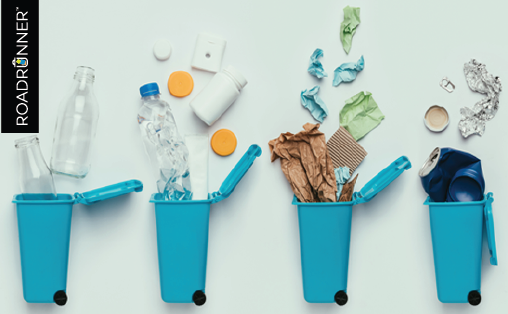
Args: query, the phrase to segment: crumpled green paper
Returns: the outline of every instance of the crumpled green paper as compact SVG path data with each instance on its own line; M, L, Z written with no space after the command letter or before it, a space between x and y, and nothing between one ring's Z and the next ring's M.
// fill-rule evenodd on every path
M340 37L345 51L348 55L351 48L352 43L352 39L356 31L356 27L360 24L360 7L352 7L348 6L343 9L344 13L344 19L341 24L340 33Z
M379 124L385 117L374 100L370 92L361 92L347 100L345 105L340 112L340 125L344 127L354 138L357 141L362 138Z

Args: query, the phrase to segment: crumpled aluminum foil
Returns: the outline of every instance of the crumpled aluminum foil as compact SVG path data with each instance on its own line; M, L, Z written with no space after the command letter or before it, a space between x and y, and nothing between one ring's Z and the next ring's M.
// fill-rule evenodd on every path
M486 122L494 118L495 114L497 113L499 102L499 95L502 89L501 82L499 77L495 77L487 72L485 65L480 63L474 59L469 62L464 64L464 73L469 87L472 91L487 95L487 97L476 103L473 108L464 107L460 109L461 117L458 127L463 137L466 138L470 135L474 134L483 135Z

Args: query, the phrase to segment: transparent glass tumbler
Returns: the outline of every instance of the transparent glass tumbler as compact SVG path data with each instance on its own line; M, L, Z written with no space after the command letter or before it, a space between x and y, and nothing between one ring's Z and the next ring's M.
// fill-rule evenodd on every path
M66 175L78 178L83 178L88 174L91 164L91 159L92 143L95 137L99 113L99 106L93 90L94 72L92 68L80 66L76 70L71 91L64 99L60 105L55 129L51 161L50 166L53 173Z
M39 140L37 136L28 136L15 141L15 146L17 149L19 165L19 181L24 200L42 199L47 200L53 200L57 197L52 174L45 161L39 146Z

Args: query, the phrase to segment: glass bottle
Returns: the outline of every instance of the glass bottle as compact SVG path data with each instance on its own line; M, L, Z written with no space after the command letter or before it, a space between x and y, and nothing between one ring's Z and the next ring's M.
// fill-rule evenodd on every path
M54 173L66 175L78 178L83 178L88 174L91 164L91 156L92 142L95 137L99 113L99 106L93 91L94 73L94 69L89 67L79 66L76 71L71 91L64 99L60 105L55 129L51 161L50 164L51 169Z
M39 146L39 140L37 136L28 136L15 141L15 146L17 149L19 165L20 181L20 185L24 200L36 199L53 200L57 198L57 197L52 174L45 161Z

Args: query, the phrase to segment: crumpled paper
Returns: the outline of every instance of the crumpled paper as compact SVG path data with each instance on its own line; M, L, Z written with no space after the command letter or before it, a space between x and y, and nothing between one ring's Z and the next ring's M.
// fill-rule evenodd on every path
M469 87L472 91L484 94L487 96L475 104L472 109L466 107L460 108L461 118L458 126L463 137L466 138L473 134L483 135L485 128L486 122L493 119L498 110L499 104L499 95L502 90L502 86L499 77L495 77L491 74L487 72L485 64L480 63L474 59L469 62L464 64L464 73Z
M336 196L337 188L333 165L326 146L325 135L319 131L320 124L315 124L307 123L303 126L304 130L296 134L288 133L283 133L277 138L270 141L269 144L272 162L279 158L281 159L281 166L282 170L290 184L293 191L300 202L336 202Z
M318 59L323 56L323 50L318 48L313 52L313 53L310 58L308 70L309 73L314 76L318 78L327 77L327 73L325 72L322 64Z
M314 119L323 124L324 119L328 114L328 108L324 102L317 94L320 88L319 86L314 86L312 89L308 90L307 89L301 92L301 100L302 106L309 110Z
M347 167L340 167L335 169L334 168L335 178L336 176L337 192L337 199L340 199L341 191L342 193L343 186L350 178L350 169Z
M334 70L333 86L337 86L343 82L351 82L355 80L358 72L362 71L364 68L364 57L362 56L355 64L354 62L344 63Z
M352 197L354 193L354 186L355 186L358 175L358 173L354 178L354 179L344 185L342 193L338 201L341 202L348 202L352 201Z
M344 15L344 19L341 24L340 33L340 37L345 51L348 55L351 48L352 42L352 38L356 32L356 28L360 23L360 7L350 7L348 6L343 9Z
M353 137L357 141L362 138L379 124L385 117L374 100L370 92L361 92L347 100L345 105L340 112L340 123Z
M338 130L330 137L327 143L327 147L334 166L334 168L347 167L350 171L350 176L352 174L367 155L367 153L363 147L355 141L353 137L344 127L340 126Z

